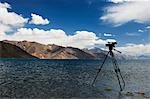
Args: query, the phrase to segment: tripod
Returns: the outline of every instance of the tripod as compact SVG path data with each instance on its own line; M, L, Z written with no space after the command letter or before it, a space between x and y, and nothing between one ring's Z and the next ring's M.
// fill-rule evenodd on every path
M120 53L121 53L121 52L113 48L113 46L114 48L116 43L117 45L116 41L115 43L109 43L105 45L109 47L109 50L105 57L103 62L99 69L98 70L98 71L92 83L92 86L94 84L98 76L98 75L101 71L103 67L105 62L106 62L106 60L110 54L110 56L113 64L113 66L116 76L117 77L120 89L120 91L124 91L123 90L125 86L125 82L123 78L119 67L116 59L115 58L114 54L112 50L116 51Z

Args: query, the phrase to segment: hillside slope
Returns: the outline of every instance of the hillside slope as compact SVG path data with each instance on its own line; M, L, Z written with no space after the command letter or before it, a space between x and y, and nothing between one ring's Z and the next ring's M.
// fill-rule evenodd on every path
M9 43L8 43L1 41L0 42L0 58L35 58L35 56L30 55L30 54L18 47Z

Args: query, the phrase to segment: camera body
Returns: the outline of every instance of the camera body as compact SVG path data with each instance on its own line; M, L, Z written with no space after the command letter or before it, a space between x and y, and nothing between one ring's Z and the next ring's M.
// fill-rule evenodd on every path
M110 48L109 49L110 51L114 48L112 47L116 47L114 46L118 43L116 42L107 42L109 43L105 45Z
M114 47L116 47L114 46L118 43L116 42L107 42L109 43L105 45L108 47L110 46Z

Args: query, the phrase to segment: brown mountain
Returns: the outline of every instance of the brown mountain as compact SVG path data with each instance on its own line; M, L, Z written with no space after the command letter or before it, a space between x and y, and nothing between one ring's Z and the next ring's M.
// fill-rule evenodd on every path
M24 50L30 54L34 56L39 58L50 59L93 59L97 58L95 56L80 49L71 47L65 47L59 46L52 44L46 45L35 42L21 41L4 41L4 42L12 44L17 46Z
M15 45L12 45L12 44L1 41L0 42L0 58L35 58L35 56L33 56L28 53Z

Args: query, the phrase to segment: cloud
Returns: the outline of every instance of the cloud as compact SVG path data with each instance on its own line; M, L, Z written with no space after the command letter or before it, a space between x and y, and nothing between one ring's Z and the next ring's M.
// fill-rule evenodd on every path
M139 29L138 32L144 32L144 30Z
M128 22L132 21L138 23L150 23L150 11L148 11L150 8L150 0L141 1L137 0L132 0L132 2L125 2L116 4L112 6L110 6L105 8L105 14L101 17L99 18L102 20L109 23L113 24L115 26L119 26ZM118 2L121 1L119 2L124 1L126 1L124 0L118 0ZM110 0L113 1L115 2L115 0ZM127 1L129 0L126 0Z
M48 19L44 19L42 16L35 14L32 13L32 15L31 13L32 19L29 23L38 25L42 24L40 25L45 25L50 23Z
M0 23L0 36L3 32L3 34L12 30L10 26L6 25Z
M7 3L0 3L0 7L3 8L11 8L11 6Z
M11 29L18 28L24 26L24 24L28 22L28 19L26 18L21 17L23 16L16 14L18 13L8 11L8 9L11 9L11 6L7 3L0 3L0 33L3 33L8 32L13 30Z
M141 1L149 1L147 0L108 0L109 2L118 3L128 2Z
M142 34L136 33L126 33L127 36L140 36Z
M104 36L108 37L113 36L111 33L104 33Z
M149 29L150 29L150 26L147 26L144 28Z
M76 31L74 35L67 35L63 30L57 29L51 29L46 31L41 29L33 28L35 29L20 28L17 32L12 35L7 35L5 34L1 35L0 40L23 40L34 41L45 44L55 44L63 46L70 46L80 48L86 48L93 47L97 44L105 44L106 42L107 41L103 40L96 36L96 34L92 32L84 31Z
M114 39L108 39L105 41L110 42L118 42Z
M127 43L126 46L133 46L137 44L131 43Z
M150 56L150 49L149 51L150 47L150 44L130 44L128 45L123 47L119 47L115 48L117 49L122 52L123 52L123 54L132 56L136 56L137 57L142 55L149 56Z

